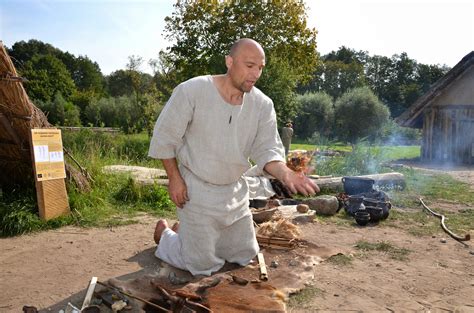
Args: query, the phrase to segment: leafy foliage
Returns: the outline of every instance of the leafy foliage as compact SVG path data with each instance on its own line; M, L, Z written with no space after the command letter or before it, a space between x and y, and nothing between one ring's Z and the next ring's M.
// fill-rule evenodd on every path
M246 37L254 39L264 46L267 55L268 71L257 84L265 93L273 98L280 122L292 117L295 111L293 97L293 90L296 84L309 80L317 61L316 46L316 30L307 28L306 21L306 14L304 2L299 0L281 1L209 1L196 0L192 1L178 1L175 5L175 11L171 16L166 18L166 24L165 28L166 38L174 44L166 51L161 51L160 62L169 74L169 84L174 85L179 82L198 75L225 72L224 57L228 52L231 46L237 39Z
M69 72L63 63L59 59L52 55L34 55L31 60L27 61L21 71L21 75L22 75L29 80L25 85L25 88L31 98L45 101L49 101L53 100L55 95L59 93L67 99L71 96L75 89L74 83Z
M47 116L50 123L54 125L75 126L81 126L79 108L71 103L65 100L59 92L55 96L53 101L49 102L37 101L38 106Z
M354 144L358 139L366 137L373 140L379 135L382 128L389 118L389 110L375 95L368 87L362 87L348 91L337 100L335 106L335 114L337 117L336 123L337 131L337 136Z
M323 92L318 92L316 93L306 93L303 95L298 95L296 99L299 108L294 127L296 135L301 139L309 139L315 132L327 136L330 132L333 125L334 117L334 111L332 98L327 94Z

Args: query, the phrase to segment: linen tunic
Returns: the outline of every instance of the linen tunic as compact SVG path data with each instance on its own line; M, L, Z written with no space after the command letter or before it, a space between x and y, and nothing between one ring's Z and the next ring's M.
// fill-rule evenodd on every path
M208 75L194 78L182 83L176 87L170 99L158 118L149 150L149 156L160 159L177 158L181 164L202 180L212 184L222 185L236 182L249 167L249 156L261 169L270 161L284 161L282 143L277 131L276 116L273 106L273 101L254 86L249 93L245 93L242 105L232 105L224 101L213 82L212 76Z
M187 187L189 201L178 212L181 223L179 237L171 231L164 232L156 253L161 259L178 267L190 270L193 275L200 274L208 275L222 266L225 260L245 265L254 257L258 249L251 220L251 214L248 208L248 184L242 174L250 168L249 157L261 169L270 161L284 161L284 150L277 131L276 116L271 99L255 87L249 92L244 94L242 105L232 105L223 100L212 80L211 75L194 78L182 83L176 87L156 123L148 155L158 159L178 158L179 169Z

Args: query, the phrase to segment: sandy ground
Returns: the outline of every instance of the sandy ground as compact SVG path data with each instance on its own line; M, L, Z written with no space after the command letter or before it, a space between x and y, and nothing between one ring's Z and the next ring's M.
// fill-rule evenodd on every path
M355 224L347 226L317 223L302 226L305 238L322 246L338 247L352 255L352 260L348 266L331 262L323 262L316 267L315 278L310 289L314 293L303 303L288 308L289 312L353 311L376 312L392 311L451 312L474 312L474 245L471 239L467 246L454 241L441 230L436 236L418 237L408 234L404 228L386 227L383 223L362 228ZM155 219L144 215L137 224L109 229L65 227L58 230L9 238L0 239L0 312L21 312L23 305L34 306L44 312L57 312L69 302L81 304L87 285L93 275L104 281L110 278L126 279L153 272L159 264L153 254L155 246L152 239ZM395 247L411 250L406 260L394 260L388 253L373 251L362 253L353 246L361 240L374 243L384 241ZM474 186L474 170L466 168L443 170Z

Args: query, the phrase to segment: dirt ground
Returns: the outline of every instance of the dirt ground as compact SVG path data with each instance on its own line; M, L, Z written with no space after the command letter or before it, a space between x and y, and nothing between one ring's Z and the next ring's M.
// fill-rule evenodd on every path
M302 226L306 239L323 246L336 247L354 256L348 266L331 262L324 262L316 266L314 279L308 289L311 293L303 303L288 308L288 312L316 312L353 311L376 312L392 311L449 312L474 312L474 245L472 239L466 246L452 239L440 230L436 236L414 237L401 228L384 227L383 223L362 228L355 224L346 226L320 223L313 223ZM152 239L155 219L147 216L142 216L139 223L123 227L86 229L73 227L10 238L0 239L0 312L21 312L24 305L34 306L44 312L57 312L69 303L81 304L89 281L93 275L104 281L110 278L126 279L153 272L159 264L153 254L155 246ZM410 250L406 260L395 260L385 252L370 251L362 254L353 246L360 240L375 243L381 241L389 242L392 246ZM474 187L474 169L470 168L430 169L443 170Z

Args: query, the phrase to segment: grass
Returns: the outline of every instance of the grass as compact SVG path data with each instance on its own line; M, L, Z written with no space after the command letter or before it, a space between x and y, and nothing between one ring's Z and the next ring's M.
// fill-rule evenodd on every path
M373 243L365 241L358 241L355 246L358 249L364 252L370 251L374 251L381 252L387 254L391 258L395 260L406 261L409 253L411 252L409 249L397 247L389 242L384 241Z
M96 133L87 130L76 133L63 132L63 144L89 172L95 180L90 193L81 193L71 183L67 186L70 205L72 211L70 215L45 222L38 219L35 193L33 189L0 193L0 236L9 236L74 224L85 227L122 225L134 222L135 217L144 213L171 218L175 217L174 206L171 202L164 187L158 186L138 186L126 175L111 175L102 172L102 166L115 164L134 165L161 168L161 163L147 156L149 141L147 134L128 135L118 134ZM465 209L457 213L443 211L435 205L431 209L446 215L448 227L456 233L462 233L474 229L474 213L471 208L474 201L474 194L469 190L469 186L459 182L446 175L436 175L411 169L402 169L401 172L405 175L407 186L403 191L388 191L395 209L391 211L390 218L382 223L387 226L404 228L416 236L435 234L440 231L439 219L422 210L418 200L421 195L429 206L440 200L454 201ZM383 164L396 158L411 158L419 155L419 147L380 147L367 145L363 142L353 147L334 144L328 147L335 150L353 151L345 156L315 160L319 175L327 174L335 176L376 173L388 171ZM342 212L332 217L316 217L320 222L346 226L354 225L354 219ZM292 149L301 148L312 150L316 146L296 143L292 145Z
M334 265L339 266L347 266L351 264L353 260L351 256L342 254L343 253L339 253L328 258L327 261L328 262Z
M318 296L324 295L324 291L320 289L313 286L308 286L296 294L289 297L288 306L291 308L296 308L301 309L310 308L310 304L312 299Z
M1 194L0 201L0 236L5 237L54 228L72 224L85 227L100 226L113 226L133 223L136 216L144 212L156 216L175 218L174 206L168 196L166 188L158 185L146 186L136 186L128 175L110 175L102 172L102 166L114 164L136 165L154 167L160 167L161 163L147 157L149 139L146 134L130 135L95 133L86 130L76 133L63 132L63 144L88 171L94 179L90 193L80 193L71 182L67 185L71 214L67 216L54 219L47 222L40 220L37 214L36 197L34 190L19 190Z

